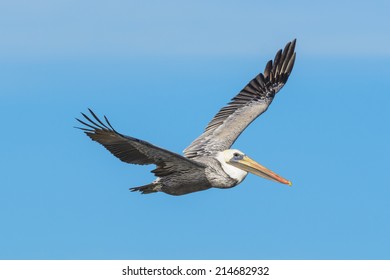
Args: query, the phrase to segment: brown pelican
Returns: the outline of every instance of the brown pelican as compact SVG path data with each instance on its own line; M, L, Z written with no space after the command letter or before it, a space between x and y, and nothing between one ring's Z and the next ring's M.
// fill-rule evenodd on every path
M90 117L83 113L84 121L76 119L86 127L81 128L92 140L101 144L109 151L123 162L143 165L154 164L158 167L152 171L157 178L152 183L138 187L130 188L131 191L138 191L144 194L162 192L172 195L181 195L204 190L214 187L223 189L234 187L243 181L249 172L264 178L292 186L291 182L281 177L253 160L241 151L230 148L235 141L245 128L261 114L267 110L275 95L285 84L293 68L296 55L295 50L296 39L286 45L284 49L277 52L275 58L266 64L264 72L259 74L232 99L230 103L221 109L210 122L203 133L190 144L184 151L184 156L172 152L158 147L139 139L124 135L116 131L104 115L104 121L99 119L93 111L89 109Z

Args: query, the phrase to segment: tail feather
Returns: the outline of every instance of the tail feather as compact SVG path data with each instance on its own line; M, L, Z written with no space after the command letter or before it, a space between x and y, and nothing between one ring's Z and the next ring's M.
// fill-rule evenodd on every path
M139 191L143 194L148 194L158 192L158 185L154 183L150 183L150 184L138 187L134 187L129 189L133 192Z

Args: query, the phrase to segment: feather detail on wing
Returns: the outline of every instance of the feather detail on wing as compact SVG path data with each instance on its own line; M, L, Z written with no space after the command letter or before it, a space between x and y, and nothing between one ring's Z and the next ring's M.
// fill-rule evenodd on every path
M155 146L145 141L121 134L114 129L106 117L104 115L105 123L98 118L93 111L88 109L92 116L92 118L83 113L82 114L85 119L85 121L75 118L86 127L80 128L79 129L83 130L92 140L102 144L105 148L122 161L127 163L144 165L147 164L153 164L158 165L156 169L152 171L157 177L165 176L177 172L185 172L194 169L204 169L203 165L188 159L182 156L164 149Z
M271 103L275 95L285 84L293 68L296 55L295 50L296 39L286 45L283 51L279 50L276 54L274 61L269 61L266 66L264 72L258 75L238 94L232 99L230 103L221 109L210 122L206 128L203 134L193 141L184 151L186 158L193 158L199 156L216 154L216 152L225 150L231 147L235 141L247 126L266 110Z

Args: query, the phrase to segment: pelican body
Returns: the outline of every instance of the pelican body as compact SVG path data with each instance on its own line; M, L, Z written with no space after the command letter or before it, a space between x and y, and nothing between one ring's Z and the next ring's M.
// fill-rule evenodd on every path
M143 165L154 164L158 167L152 171L157 178L152 183L138 187L130 188L131 191L138 191L144 194L162 192L172 195L182 195L213 188L225 189L234 187L242 182L249 172L264 178L291 186L291 182L285 179L253 160L244 153L236 149L230 148L245 128L268 108L276 94L286 83L293 68L296 55L295 50L296 39L286 45L284 49L277 52L275 58L267 63L264 72L259 74L224 107L220 110L210 122L203 133L190 144L184 151L184 156L161 148L139 139L124 135L116 131L104 115L104 122L89 108L90 116L82 113L85 120L76 119L86 127L80 127L92 140L101 144L109 151L123 162Z

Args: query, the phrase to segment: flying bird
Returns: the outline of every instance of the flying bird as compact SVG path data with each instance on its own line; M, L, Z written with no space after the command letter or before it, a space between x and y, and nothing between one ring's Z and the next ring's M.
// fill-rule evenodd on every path
M209 123L203 133L190 144L184 151L184 156L178 154L159 147L142 140L122 134L115 130L105 115L103 121L89 108L90 116L83 113L84 120L76 119L86 127L77 127L93 140L101 144L109 151L123 162L142 165L155 164L157 169L151 170L157 178L152 183L142 186L130 188L131 191L136 191L146 194L162 192L172 195L183 195L212 188L231 188L241 183L249 172L264 178L291 186L292 183L256 162L239 150L230 148L246 127L260 115L268 109L276 94L284 85L287 81L293 68L296 56L295 49L296 39L286 44L284 49L277 52L273 61L271 60L266 64L264 72L259 74L246 85L226 106L221 109Z

